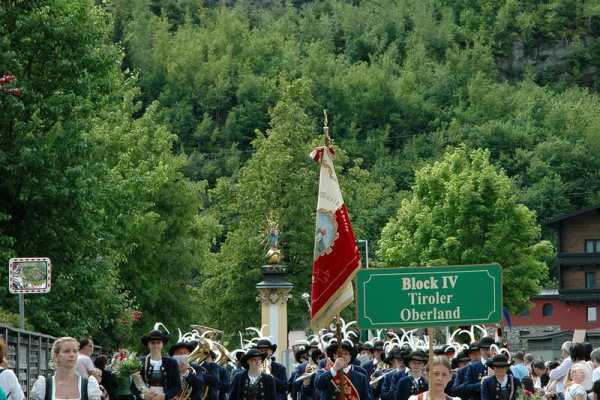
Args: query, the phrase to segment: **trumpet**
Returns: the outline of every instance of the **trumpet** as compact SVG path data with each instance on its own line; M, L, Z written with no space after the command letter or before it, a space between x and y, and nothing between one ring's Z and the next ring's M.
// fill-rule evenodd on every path
M313 358L309 358L309 362L308 360L305 370L303 374L294 381L297 382L302 381L305 379L310 377L315 374L318 370L318 365L311 359Z
M386 364L382 361L380 361L377 365L376 370L372 373L372 378L369 383L372 387L375 387L380 381L382 379L388 374L396 370L392 369L389 371L385 372L385 370Z
M372 386L376 385L379 381L383 379L388 375L396 371L394 370L396 369L392 369L389 371L385 372L378 376L370 380L369 385Z

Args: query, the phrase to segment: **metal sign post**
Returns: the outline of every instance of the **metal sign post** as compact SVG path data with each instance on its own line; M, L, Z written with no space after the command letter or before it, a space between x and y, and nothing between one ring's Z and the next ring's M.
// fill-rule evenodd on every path
M19 304L19 325L20 329L24 329L24 322L25 318L24 307L24 294L47 293L51 290L51 262L49 258L43 257L29 257L27 258L11 258L9 261L9 292L13 294L18 294Z
M24 318L25 320L24 313L24 296L23 292L18 294L19 302L19 329L24 330Z

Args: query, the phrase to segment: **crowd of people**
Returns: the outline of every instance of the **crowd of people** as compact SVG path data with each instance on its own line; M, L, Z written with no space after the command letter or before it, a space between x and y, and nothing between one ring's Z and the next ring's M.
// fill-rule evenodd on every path
M260 338L247 347L223 359L223 353L195 340L180 339L165 351L170 336L155 328L140 339L148 354L139 358L139 369L126 378L127 390L118 390L118 383L107 356L101 355L92 360L93 342L89 339L59 338L53 344L51 351L53 371L49 377L40 376L32 386L29 398L35 400L319 400L472 400L515 400L525 398L544 400L600 400L600 349L594 350L590 344L565 342L561 348L562 360L547 362L519 352L512 355L497 345L492 337L486 336L458 349L454 345L435 348L431 363L426 350L377 339L364 344L348 339L323 341L319 336L293 346L295 363L289 376L284 366L276 361L273 355L278 347L267 338ZM24 400L25 396L14 372L7 368L7 345L0 338L0 400Z

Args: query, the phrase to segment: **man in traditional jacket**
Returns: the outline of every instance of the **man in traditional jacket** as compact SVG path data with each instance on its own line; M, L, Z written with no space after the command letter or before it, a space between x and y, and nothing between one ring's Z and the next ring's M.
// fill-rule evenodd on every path
M381 385L380 396L381 400L394 400L396 395L394 389L396 388L398 381L407 375L407 369L405 366L405 359L410 355L410 349L407 347L400 348L396 347L390 352L389 358L394 372L389 371L383 379Z
M407 400L411 396L420 394L428 390L428 383L423 374L426 362L428 358L425 352L421 350L415 350L409 355L408 359L409 371L408 375L398 380L395 390L396 395L395 400Z
M334 360L333 365L329 368L318 372L315 381L315 387L320 391L322 400L334 400L337 398L339 391L343 390L346 396L346 400L373 400L367 376L363 373L357 371L357 367L353 363L357 355L357 351L355 345L349 340L342 340L340 356L337 355L338 351L338 343L332 343L325 349L330 360Z
M510 364L506 356L502 354L498 354L487 362L487 366L494 370L494 375L483 379L481 386L481 400L516 400L517 396L517 389L521 386L519 380L511 374L507 374Z
M466 399L476 400L480 400L481 382L488 374L488 369L486 365L490 352L491 345L496 343L491 336L482 337L479 343L480 351L480 359L473 362L468 366L465 376L465 379L463 387L463 395L462 400L468 400Z
M234 375L231 385L231 390L229 394L229 400L276 400L276 393L275 382L273 376L262 371L262 364L268 354L255 348L250 348L241 358L241 363L244 370Z
M276 388L277 400L287 400L287 395L288 385L286 369L283 365L275 361L275 357L273 357L273 353L276 351L277 345L271 343L269 339L264 338L258 340L256 343L256 348L261 351L265 352L267 355L267 364L270 365L270 372L274 379Z

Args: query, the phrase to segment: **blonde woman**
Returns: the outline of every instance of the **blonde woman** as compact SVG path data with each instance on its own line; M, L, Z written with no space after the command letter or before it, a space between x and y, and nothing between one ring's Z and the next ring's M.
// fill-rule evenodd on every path
M31 398L34 400L100 400L101 396L101 392L97 381L93 376L88 379L82 377L77 374L76 370L79 348L79 342L75 339L71 337L61 337L54 342L52 347L51 354L55 369L55 374L48 379L41 376L37 379L32 388Z
M0 388L5 394L8 400L23 400L25 397L22 389L14 372L8 368L7 358L8 354L8 349L4 340L0 337Z
M451 363L447 357L439 355L441 356L434 356L430 365L431 370L429 386L427 391L419 394L410 396L408 400L460 400L460 397L452 397L446 394L444 391L451 378Z
M569 383L566 385L564 394L565 396L565 400L587 400L587 393L583 385L586 380L587 371L587 367L581 363L575 363L571 368L569 372Z

